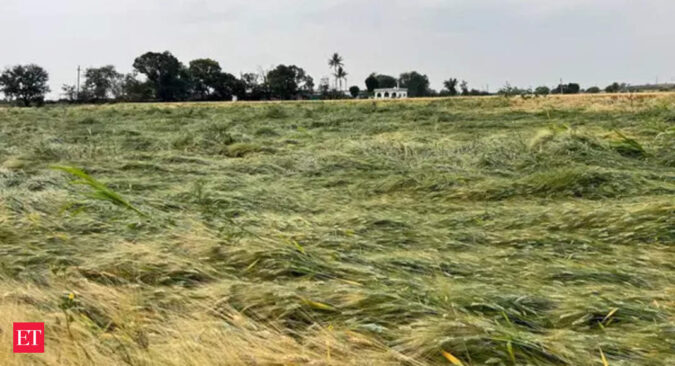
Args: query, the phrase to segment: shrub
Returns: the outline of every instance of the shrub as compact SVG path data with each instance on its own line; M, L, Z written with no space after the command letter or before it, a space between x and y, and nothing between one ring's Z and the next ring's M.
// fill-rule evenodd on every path
M546 86L540 86L535 89L534 94L539 95L548 95L550 92L550 88L549 88Z

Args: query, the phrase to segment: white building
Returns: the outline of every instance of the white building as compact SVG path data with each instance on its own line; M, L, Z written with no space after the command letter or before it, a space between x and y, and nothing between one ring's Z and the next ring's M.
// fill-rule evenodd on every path
M408 94L408 89L402 88L394 87L396 88L382 88L374 89L374 99L394 99L407 98Z

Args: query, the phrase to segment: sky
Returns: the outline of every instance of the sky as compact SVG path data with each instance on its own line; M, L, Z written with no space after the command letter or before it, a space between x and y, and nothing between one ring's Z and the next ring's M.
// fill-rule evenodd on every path
M467 81L470 87L495 91L506 83L521 87L552 86L560 82L579 82L583 88L595 85L603 87L615 80L635 84L675 81L675 1L667 0L382 0L0 0L0 67L29 63L40 64L50 73L51 98L58 97L62 84L75 84L78 64L85 68L113 64L122 72L131 72L134 58L148 51L170 51L183 62L206 57L219 61L224 70L233 74L269 69L276 64L294 64L304 68L318 82L322 77L332 75L326 60L336 51L343 56L349 85L364 87L364 79L372 72L394 75L413 70L428 75L432 88L441 89L443 80L453 77Z

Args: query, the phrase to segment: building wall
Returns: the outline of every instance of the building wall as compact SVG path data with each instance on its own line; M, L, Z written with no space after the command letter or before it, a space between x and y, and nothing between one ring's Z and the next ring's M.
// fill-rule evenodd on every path
M374 99L396 99L407 98L407 90L395 89L376 89L374 92Z

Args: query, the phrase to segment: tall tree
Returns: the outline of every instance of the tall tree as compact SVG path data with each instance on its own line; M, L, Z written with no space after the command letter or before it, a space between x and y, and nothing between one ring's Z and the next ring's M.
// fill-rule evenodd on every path
M375 73L371 73L365 80L366 87L368 92L371 93L375 90L373 89L379 88L379 82L377 78Z
M376 74L376 78L378 82L379 88L392 88L397 86L397 79L392 76L388 75L380 74Z
M221 76L222 71L221 67L217 61L206 58L204 59L198 59L190 61L188 68L192 84L194 98L198 100L208 100L214 98L213 94L216 88L216 85L224 79L222 75Z
M266 77L264 75L253 72L248 73L241 74L241 81L245 89L245 98L249 100L261 100L269 98L268 88L265 82Z
M130 102L134 102L147 101L153 99L154 89L149 81L140 81L137 77L137 72L133 72L123 76L115 92L116 98L122 100Z
M232 74L221 72L216 75L212 85L213 90L212 99L217 100L231 100L233 96L241 97L245 97L246 93L246 85L243 81L238 79Z
M172 101L185 99L189 93L189 72L181 62L169 52L166 51L162 53L148 52L135 59L133 66L135 70L145 75L152 86L155 98L161 101Z
M190 61L190 65L188 69L190 72L190 77L192 82L193 94L194 98L200 100L206 100L211 99L216 85L221 77L222 70L218 62L209 58L202 58Z
M90 99L96 101L106 100L110 97L114 97L116 84L119 84L122 75L116 71L115 67L111 65L95 68L88 68L85 72L85 81L83 87L83 94L88 97L80 99Z
M343 59L336 51L331 57L328 62L329 66L333 69L333 73L335 77L335 87L337 90L338 86L338 81L339 79L337 75L338 71L338 68L342 68L344 66L343 61Z
M339 85L338 89L341 90L342 90L342 80L346 80L346 76L348 75L341 65L339 66L336 71L334 75Z
M447 92L450 96L454 96L458 94L457 88L458 80L459 79L453 78L449 78L449 79L443 82L443 84Z
M462 80L461 84L460 82L460 87L462 94L462 95L466 96L470 94L469 93L468 82L464 80Z
M307 75L303 69L294 65L279 65L275 68L267 73L267 81L272 97L283 99L295 99L303 93L310 92L313 87L313 80L311 76Z
M419 73L415 71L410 72L401 74L399 80L401 87L408 89L408 95L411 97L418 97L427 96L429 93L429 81L427 76Z
M41 105L44 101L45 94L51 90L48 86L49 74L41 67L34 64L28 65L18 65L6 69L0 76L0 89L6 97L8 99L22 106Z

